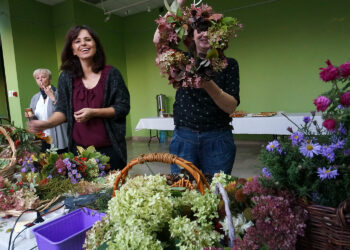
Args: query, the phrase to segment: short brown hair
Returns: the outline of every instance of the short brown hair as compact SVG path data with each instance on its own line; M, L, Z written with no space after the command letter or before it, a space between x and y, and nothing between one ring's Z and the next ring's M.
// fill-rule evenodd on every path
M62 71L66 71L70 73L75 77L83 77L84 74L81 65L79 58L73 54L72 45L73 41L77 38L81 30L87 30L96 43L96 53L93 58L94 66L93 64L92 70L96 73L100 71L105 67L106 61L104 50L100 41L97 35L93 29L85 25L78 25L73 27L67 32L65 44L61 56L61 63L62 63L60 68Z

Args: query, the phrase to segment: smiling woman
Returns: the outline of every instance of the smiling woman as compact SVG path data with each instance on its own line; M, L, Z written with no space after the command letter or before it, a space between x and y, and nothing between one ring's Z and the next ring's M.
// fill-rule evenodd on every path
M126 120L126 116L129 112L130 108L130 99L128 90L120 73L116 68L105 64L106 59L104 51L101 43L95 32L89 27L84 25L80 25L72 28L68 31L64 48L61 57L62 64L61 67L62 72L59 78L58 91L58 98L55 113L50 117L48 121L29 121L28 128L33 132L35 132L50 128L67 121L68 127L67 132L69 140L69 150L75 152L77 146L87 147L92 145L95 146L96 150L109 156L112 170L122 168L126 165L126 144L125 140Z

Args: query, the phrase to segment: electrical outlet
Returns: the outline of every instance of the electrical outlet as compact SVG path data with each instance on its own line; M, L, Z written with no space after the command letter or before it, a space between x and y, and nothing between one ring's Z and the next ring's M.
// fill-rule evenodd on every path
M8 92L8 97L18 97L18 93L16 91L10 90Z

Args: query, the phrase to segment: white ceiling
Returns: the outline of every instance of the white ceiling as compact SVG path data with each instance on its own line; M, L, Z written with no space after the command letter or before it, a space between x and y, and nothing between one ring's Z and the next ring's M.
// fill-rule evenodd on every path
M115 14L119 16L123 16L135 14L141 12L143 12L157 8L158 8L164 5L164 0L79 0L92 5L99 8L103 9L106 14L110 13ZM39 2L49 5L55 5L66 0L36 0Z

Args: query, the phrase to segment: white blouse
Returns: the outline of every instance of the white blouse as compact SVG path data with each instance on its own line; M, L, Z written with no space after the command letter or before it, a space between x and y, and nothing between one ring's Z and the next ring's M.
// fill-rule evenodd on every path
M48 103L49 98L48 96L44 102L44 100L41 94L40 97L36 105L35 112L34 112L36 117L40 120L44 120L45 122L49 118L47 113ZM44 132L46 136L50 136L50 134L49 129L42 131Z

